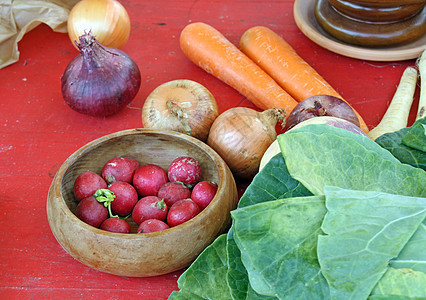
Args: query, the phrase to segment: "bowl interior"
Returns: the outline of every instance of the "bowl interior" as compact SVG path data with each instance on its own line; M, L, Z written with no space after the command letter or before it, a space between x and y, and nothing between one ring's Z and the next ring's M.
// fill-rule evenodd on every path
M170 131L147 129L131 129L118 132L102 137L87 144L72 154L64 163L55 175L49 190L47 205L47 214L50 227L59 244L71 255L84 264L100 271L122 276L143 277L160 275L181 269L187 266L220 234L228 228L231 222L230 211L236 208L238 200L238 194L234 178L226 164L214 150L196 138L180 133ZM172 161L179 156L190 156L198 160L202 169L202 180L215 181L218 185L216 195L208 206L196 216L183 224L161 231L136 235L137 227L130 216L127 220L131 227L132 234L113 233L90 226L77 218L75 212L78 203L75 199L73 193L74 182L78 175L85 171L90 170L99 174L104 164L110 159L119 156L125 156L136 159L142 164L154 163L166 170Z
M198 143L192 139L188 139L174 133L145 130L139 131L122 132L118 134L99 139L87 145L81 149L80 153L71 159L67 168L61 181L61 196L70 210L74 213L77 205L78 204L73 195L73 184L78 175L87 170L100 174L102 167L109 159L119 156L124 156L138 160L141 164L157 164L166 171L171 162L176 158L180 156L190 156L198 160L202 169L202 180L209 180L221 185L217 163L214 156L206 150L203 144ZM131 231L136 232L137 226L130 217L127 220L131 226Z

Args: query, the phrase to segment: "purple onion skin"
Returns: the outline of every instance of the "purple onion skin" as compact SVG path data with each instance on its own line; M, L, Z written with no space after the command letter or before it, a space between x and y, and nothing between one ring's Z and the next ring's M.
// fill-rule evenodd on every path
M61 80L61 84L62 94L65 101L72 109L80 113L97 117L106 117L114 114L120 111L134 99L139 90L141 83L141 76L139 68L130 56L118 49L102 46L90 32L79 37L80 44L76 43L80 52L67 66Z
M331 116L347 120L348 121L359 127L360 125L359 120L354 110L345 102L341 99L334 96L328 95L316 95L307 98L297 104L287 118L286 123L287 129L290 129L299 123L308 119L320 116Z

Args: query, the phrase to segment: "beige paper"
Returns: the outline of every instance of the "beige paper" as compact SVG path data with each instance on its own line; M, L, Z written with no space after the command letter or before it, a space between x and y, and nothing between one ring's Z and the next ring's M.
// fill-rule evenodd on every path
M0 0L0 69L13 63L19 60L19 56L18 43L26 33L42 23L46 24L57 32L67 32L67 21L70 10L79 0Z

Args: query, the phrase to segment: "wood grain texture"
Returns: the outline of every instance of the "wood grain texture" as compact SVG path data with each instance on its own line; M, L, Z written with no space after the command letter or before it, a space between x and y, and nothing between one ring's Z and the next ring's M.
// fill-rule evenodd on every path
M130 38L124 49L139 65L142 75L142 86L139 93L130 105L117 115L104 119L91 118L72 111L63 101L60 90L60 78L67 64L77 53L66 34L56 33L46 26L41 25L26 34L19 43L20 57L18 62L0 70L0 275L0 287L1 299L166 299L177 286L176 280L183 270L160 276L141 278L112 275L92 269L74 259L58 244L49 227L46 211L46 204L49 187L58 169L69 156L90 141L116 131L141 127L141 108L145 99L154 88L169 80L183 78L194 80L206 86L216 98L220 112L235 106L255 107L234 90L197 67L180 52L178 39L180 32L189 22L202 21L211 24L237 45L241 36L248 28L259 25L269 27L285 38L299 54L361 113L370 128L377 125L392 97L404 68L414 65L414 59L405 61L371 62L343 56L332 52L314 43L299 30L293 18L293 0L257 1L252 0L148 1L122 0L123 4L128 10L132 24ZM418 99L417 89L410 119L411 124L414 119ZM242 194L248 182L237 182L238 194Z
M188 266L219 234L226 232L231 222L230 211L236 208L238 197L235 181L227 165L219 155L204 143L195 138L176 132L145 129L131 129L113 133L95 140L83 146L66 160L56 174L49 189L47 204L47 215L51 230L58 241L67 252L82 263L97 270L121 276L140 277L156 276L176 271ZM117 234L98 229L82 222L75 215L77 203L73 193L73 186L76 178L83 172L87 170L100 174L103 165L112 158L122 156L135 159L142 164L155 164L166 170L174 159L181 156L191 156L199 162L202 170L201 180L216 182L218 187L215 197L207 207L192 219L178 226L162 231L146 234L137 234L137 225L129 222L132 228L131 234Z

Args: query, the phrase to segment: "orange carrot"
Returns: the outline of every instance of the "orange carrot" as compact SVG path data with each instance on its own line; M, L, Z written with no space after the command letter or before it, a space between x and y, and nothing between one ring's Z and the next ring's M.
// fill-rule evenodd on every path
M287 92L297 101L301 101L311 96L323 94L330 95L338 97L347 102L339 93L335 91L329 83L320 75L302 58L297 53L287 42L274 32L268 28L261 26L257 26L247 30L240 39L240 50L244 53L262 68L268 74ZM359 119L361 129L368 133L368 128L362 117L355 111Z
M183 30L180 37L180 46L183 52L190 60L210 74L214 76L235 89L258 107L265 110L271 108L283 108L288 116L298 102L294 99L285 91L267 74L256 64L244 54L218 31L209 25L199 22L187 25Z

